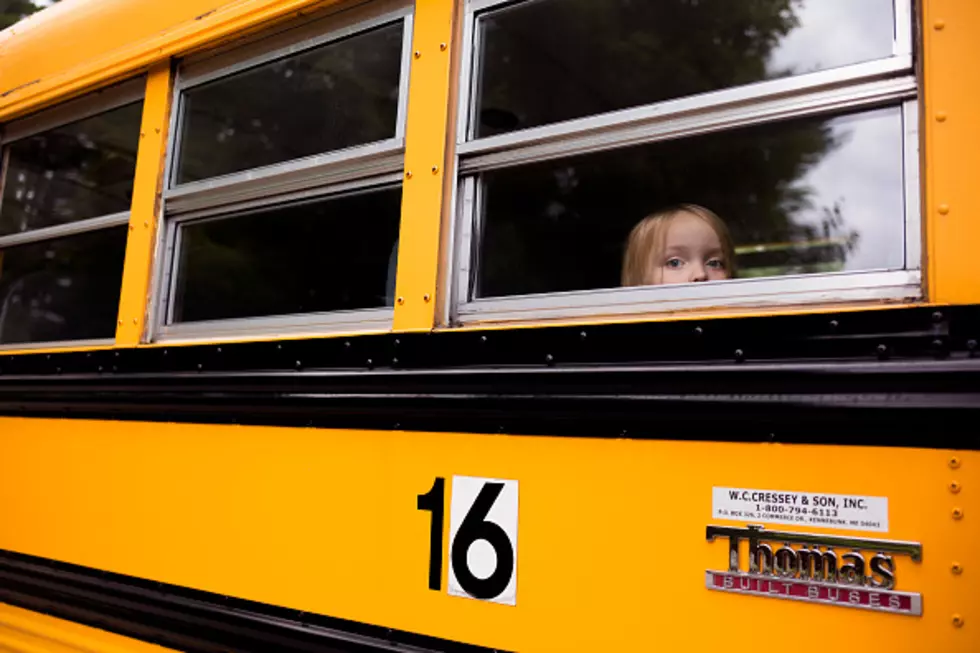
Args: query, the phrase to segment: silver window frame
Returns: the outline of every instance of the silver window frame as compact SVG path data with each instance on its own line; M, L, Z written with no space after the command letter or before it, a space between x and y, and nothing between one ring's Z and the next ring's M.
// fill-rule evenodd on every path
M23 139L101 114L145 99L146 76L139 76L116 85L104 88L4 125L3 132L0 136L0 148L3 152L3 165L0 169L0 193L6 181L8 159L6 147ZM18 246L59 239L80 234L126 225L130 219L130 211L126 210L52 226L33 229L19 233L0 236L0 255L7 249ZM13 351L46 348L83 347L113 345L115 341L115 336L109 338L50 341L34 341L27 343L0 343L0 351ZM121 289L122 277L120 273L119 282Z
M231 339L283 334L312 335L350 331L390 331L394 307L173 323L173 306L180 246L180 227L188 222L245 214L256 209L401 183L404 164L405 129L415 7L409 0L393 0L381 3L355 3L297 28L177 69L165 168L166 181L163 193L163 222L158 230L154 261L159 261L154 273L146 340L158 342L180 342L214 338ZM179 152L183 91L235 73L385 25L402 22L403 35L395 137L182 184L173 183Z
M453 325L668 313L676 311L750 308L871 301L915 301L923 299L919 140L919 85L913 61L913 0L894 0L896 29L890 57L790 77L759 82L482 138L474 138L473 115L480 63L477 13L517 1L513 0L467 0L465 10L456 149L457 182L451 199L453 241L449 257L452 268L448 322ZM602 289L473 299L481 215L480 173L484 171L753 125L783 119L834 114L896 105L902 111L904 203L904 268L856 271L731 280L706 284Z

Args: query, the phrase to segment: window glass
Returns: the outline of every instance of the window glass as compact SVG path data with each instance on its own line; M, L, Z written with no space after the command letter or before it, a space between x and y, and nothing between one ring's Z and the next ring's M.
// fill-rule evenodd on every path
M51 240L0 249L0 344L87 339L113 338L115 331L127 232L125 225Z
M12 234L130 210L142 108L141 101L43 132L11 143L5 149L6 162L0 211L0 236Z
M182 93L182 125L176 183L189 182L394 137L396 128L402 48L403 22L399 22L368 31L192 88Z
M180 228L180 247L174 303L174 322L375 308L391 305L393 274L400 215L401 187L377 190L191 223Z
M475 298L618 287L623 283L623 263L631 230L645 217L673 205L689 203L712 210L727 227L736 257L727 265L737 278L850 270L895 269L904 267L904 206L902 113L898 106L843 116L799 119L496 170L481 174L482 236L478 242ZM649 265L662 266L665 242L650 240ZM638 285L662 282L649 279Z
M479 19L478 36L481 47L472 132L481 137L765 80L833 68L891 56L895 26L892 0L531 0L488 12Z

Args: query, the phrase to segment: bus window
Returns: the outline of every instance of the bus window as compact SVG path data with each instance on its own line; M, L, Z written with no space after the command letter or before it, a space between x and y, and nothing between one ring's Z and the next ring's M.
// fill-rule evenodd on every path
M191 59L180 69L176 84L177 117L171 143L172 177L164 195L166 257L158 284L154 338L268 332L379 328L390 326L394 305L390 281L397 256L404 146L403 131L411 41L411 5L369 4L319 18L222 52L214 58Z
M180 229L181 255L178 264L173 321L182 322L275 315L379 308L386 305L389 259L397 236L402 192L397 187L260 210L242 215L192 222Z
M401 24L389 24L289 57L279 59L187 90L181 97L182 123L176 183L189 182L395 137L403 31Z
M617 287L621 282L621 269L627 240L633 226L653 209L689 203L709 208L725 222L736 247L733 268L737 278L851 270L900 269L904 264L904 225L901 110L891 107L846 116L771 123L723 132L493 170L482 174L482 228L474 296L489 297Z
M4 142L3 188L0 209L0 345L106 339L114 337L115 329L137 148L139 138L142 102L131 102L72 122L51 125L53 115L65 115L64 107L7 125L8 142ZM111 95L131 97L138 83L131 83ZM86 98L78 109L91 114L94 98Z
M468 117L460 129L456 316L464 320L616 313L756 303L917 298L921 292L918 181L917 84L913 69L910 6L888 0L741 3L673 0L662 2L531 0L523 2L483 2L472 11L461 114ZM667 250L684 217L700 217L715 250L732 250L725 262L706 254L689 276L634 272L687 264ZM701 275L703 265L725 273ZM683 285L666 288L667 277Z
M887 58L892 54L894 33L893 0L824 0L802 3L780 0L760 2L732 2L728 0L638 2L634 0L538 0L520 3L487 14L479 20L479 37L482 47L473 130L480 137L757 82Z
M2 202L0 206L0 237L130 210L142 104L138 102L23 138L6 145Z

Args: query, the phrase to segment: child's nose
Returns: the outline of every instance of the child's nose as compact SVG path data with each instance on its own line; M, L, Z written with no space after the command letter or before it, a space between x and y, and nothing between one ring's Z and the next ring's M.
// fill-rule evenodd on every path
M691 265L691 282L701 282L707 280L707 275L705 266L703 264L695 263Z

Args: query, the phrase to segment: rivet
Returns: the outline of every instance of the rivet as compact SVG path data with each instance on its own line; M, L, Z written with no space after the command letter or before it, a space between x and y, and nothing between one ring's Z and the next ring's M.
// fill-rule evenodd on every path
M129 226L129 230L132 231L134 230L134 225L130 224Z
M438 173L439 168L437 167L439 166L432 166L431 171L434 174Z
M411 179L413 175L413 173L409 170L410 171L406 171L405 174L406 178Z
M401 296L397 298L397 302L399 305L403 305L405 301L404 297L401 297Z
M940 204L938 207L938 213L942 215L947 215L949 212L950 208L948 204Z
M123 323L123 321L122 320L118 320L118 324L120 327Z
M962 574L963 569L962 565L958 562L953 562L951 566L951 571L954 575L958 575Z
M839 322L836 320L831 320L829 324L830 328L833 329L837 329L839 326Z
M961 462L959 456L951 456L948 462L950 469L959 469Z
M938 122L945 122L947 118L947 114L945 112L941 111L937 112L935 117Z
M488 340L487 336L485 335L481 335L480 340L481 343L486 343Z
M145 138L145 132L141 132L140 135L141 138Z
M393 366L397 366L399 363L399 359L396 357L395 356L392 360L392 364Z
M964 620L962 616L958 614L954 614L952 617L952 622L953 626L958 628L964 626Z
M936 311L931 314L931 317L933 321L933 322L938 323L942 322L944 317L941 311Z
M579 335L580 340L584 340L583 341L587 339L587 332L585 331L581 331Z
M952 511L952 516L954 520L961 520L964 514L962 509L958 507L954 507Z
M148 221L144 221L144 228L148 228L149 226L149 225Z
M702 336L704 332L702 327L698 326L694 328L694 334L697 336Z
M940 31L944 29L945 25L945 21L943 20L936 20L934 24L934 29L938 31Z
M736 361L736 362L740 362L744 361L745 355L744 351L741 349L736 349L734 352L734 357Z
M949 488L950 492L956 494L961 490L961 484L957 481L950 481Z
M447 48L447 43L444 42L439 44L441 45L439 46L441 51L445 51Z
M302 367L302 363L300 360L296 360L295 363L295 368L297 369L301 369Z
M136 325L138 324L138 320L137 318L133 318L133 324Z
M427 293L423 295L423 299L425 302L429 302L431 299L431 298L430 294Z
M418 59L422 56L420 51L416 51L414 52L414 56L417 60Z
M545 362L550 365L554 363L554 359L553 355L549 354L548 353L545 357Z
M888 346L884 344L879 344L876 348L876 352L879 359L887 359L889 352Z

